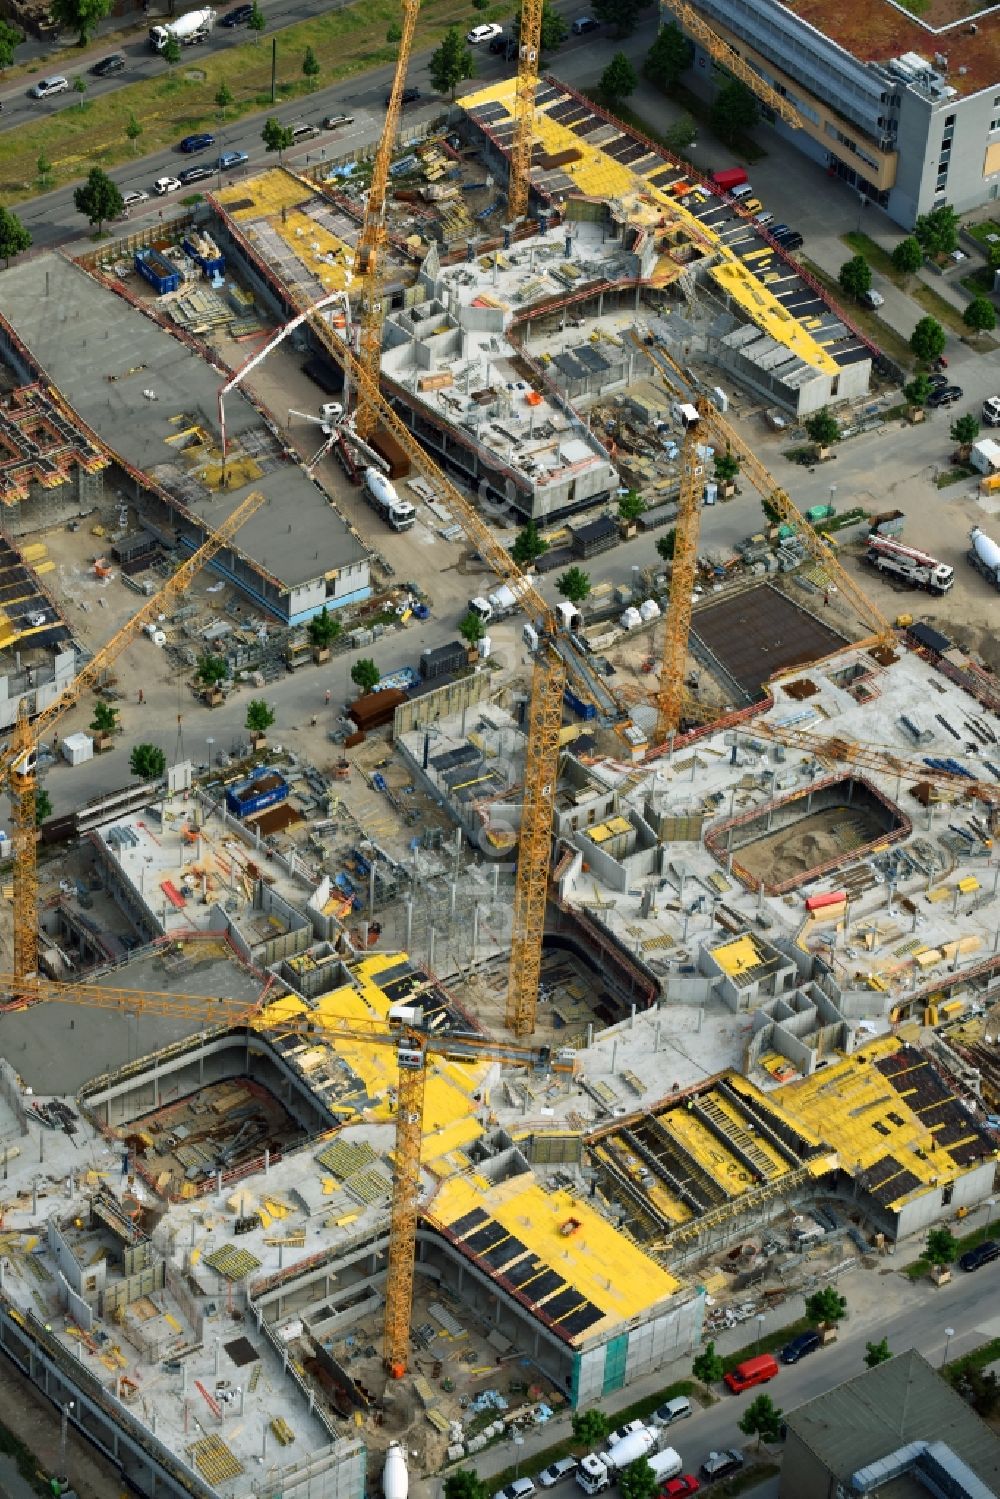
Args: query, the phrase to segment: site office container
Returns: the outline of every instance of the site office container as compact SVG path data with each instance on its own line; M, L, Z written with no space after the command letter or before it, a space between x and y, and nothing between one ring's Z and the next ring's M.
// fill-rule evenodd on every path
M362 696L349 706L348 715L359 730L366 731L382 726L392 721L396 707L407 700L407 693L400 689L388 689Z
M723 192L730 193L733 188L749 182L747 171L741 168L732 168L718 172L711 178L711 186Z
M773 1355L768 1353L759 1355L744 1361L733 1370L725 1374L724 1381L731 1391L739 1393L754 1386L770 1381L779 1374L779 1366Z

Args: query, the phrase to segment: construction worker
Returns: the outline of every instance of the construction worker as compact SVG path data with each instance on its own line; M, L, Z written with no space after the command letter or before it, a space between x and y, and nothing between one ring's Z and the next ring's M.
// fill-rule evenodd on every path
M331 690L327 689L325 692L325 704L329 705L331 701Z

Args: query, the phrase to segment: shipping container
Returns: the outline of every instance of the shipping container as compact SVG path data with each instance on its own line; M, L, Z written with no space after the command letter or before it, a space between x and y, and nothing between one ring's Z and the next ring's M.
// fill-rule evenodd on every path
M564 691L564 703L576 716L586 721L593 720L596 716L596 710L595 705L580 698L567 687Z
M383 692L370 693L361 697L351 704L348 710L349 717L359 731L368 731L392 722L396 707L407 701L407 693L399 689L391 689Z
M226 808L236 817L245 818L280 802L288 797L288 784L280 773L272 769L265 768L258 771L244 781L226 791Z
M370 445L388 466L388 479L393 480L406 477L411 472L411 462L405 450L392 434L380 425L370 439Z
M455 641L434 649L429 648L422 653L419 663L420 676L427 681L434 680L460 669L468 664L468 647L461 641Z
M741 168L724 169L715 173L711 180L711 186L718 191L729 193L735 187L745 184L749 181L747 172Z

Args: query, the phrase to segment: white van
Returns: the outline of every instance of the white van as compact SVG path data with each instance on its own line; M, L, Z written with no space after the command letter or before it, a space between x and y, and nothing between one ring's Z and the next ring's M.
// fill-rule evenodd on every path
M53 75L36 82L28 91L30 98L43 99L62 92L68 90L69 86L68 78L61 75Z
M732 188L729 192L729 196L736 201L754 196L754 190L752 186L749 182L744 182Z
M646 1458L653 1471L657 1485L663 1484L681 1473L683 1465L679 1455L674 1448L665 1448L664 1450Z

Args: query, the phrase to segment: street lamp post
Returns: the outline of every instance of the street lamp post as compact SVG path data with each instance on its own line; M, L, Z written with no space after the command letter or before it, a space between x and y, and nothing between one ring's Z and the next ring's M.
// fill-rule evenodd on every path
M764 1313L758 1313L756 1319L757 1327L756 1352L759 1354L765 1318Z
M212 765L212 752L215 741L213 737L209 736L206 740L208 760L208 767L209 775L211 775Z
M513 1437L513 1441L515 1448L515 1481L519 1476L519 1469L521 1457L521 1449L524 1444L524 1436L519 1433L515 1433Z
M62 1407L61 1414L60 1448L59 1455L59 1473L62 1477L66 1472L66 1462L69 1416L75 1407L75 1401L70 1401Z
M991 1222L993 1209L996 1205L997 1198L991 1197L986 1199L987 1213L986 1228L988 1229Z
M949 1349L951 1340L955 1334L955 1329L947 1326L944 1330L946 1339L943 1358L941 1367L943 1368L947 1365Z

